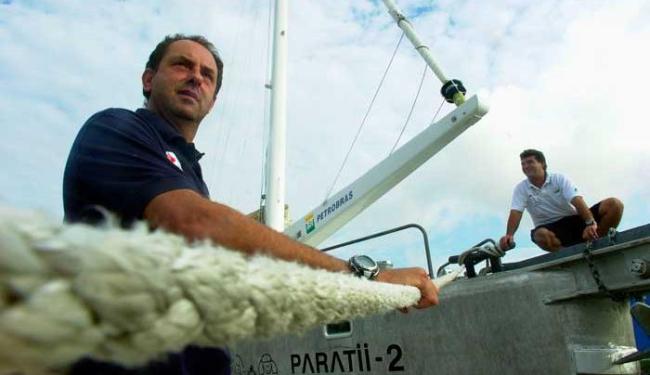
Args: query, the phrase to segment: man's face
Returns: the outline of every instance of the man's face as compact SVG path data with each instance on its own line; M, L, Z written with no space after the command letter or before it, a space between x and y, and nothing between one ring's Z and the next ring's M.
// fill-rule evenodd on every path
M540 162L533 156L529 156L521 159L521 165L523 173L529 178L539 177L543 177L545 173L544 168L544 164Z
M213 56L205 47L193 41L187 40L179 40L170 44L156 71L149 69L145 70L142 78L144 90L150 92L148 107L155 112L172 121L178 120L199 123L211 109L214 104L217 73L217 67Z

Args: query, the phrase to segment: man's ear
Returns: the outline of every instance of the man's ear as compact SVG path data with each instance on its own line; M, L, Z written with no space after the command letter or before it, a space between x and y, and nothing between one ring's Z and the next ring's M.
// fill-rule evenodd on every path
M152 89L152 81L155 74L154 70L150 68L146 68L142 75L142 78L143 92L148 92L150 93Z

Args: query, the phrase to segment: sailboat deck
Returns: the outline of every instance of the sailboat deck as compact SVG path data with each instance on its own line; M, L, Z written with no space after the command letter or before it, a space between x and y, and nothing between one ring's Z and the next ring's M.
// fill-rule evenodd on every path
M503 264L503 270L512 270L526 268L536 269L539 268L545 268L551 265L562 263L584 257L583 253L588 243L582 243L559 250L553 253L549 253L517 262ZM605 236L591 243L590 251L594 253L599 253L603 249L616 247L616 250L636 246L650 241L650 224L645 225L618 232L613 237Z

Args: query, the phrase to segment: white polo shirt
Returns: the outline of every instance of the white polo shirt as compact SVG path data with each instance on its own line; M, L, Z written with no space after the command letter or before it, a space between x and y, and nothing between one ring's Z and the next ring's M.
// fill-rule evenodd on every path
M547 173L546 180L541 188L536 187L527 179L520 182L514 189L512 200L511 209L522 212L527 209L536 227L556 221L564 217L578 214L575 208L570 202L573 198L580 195L577 188L563 175L556 173Z

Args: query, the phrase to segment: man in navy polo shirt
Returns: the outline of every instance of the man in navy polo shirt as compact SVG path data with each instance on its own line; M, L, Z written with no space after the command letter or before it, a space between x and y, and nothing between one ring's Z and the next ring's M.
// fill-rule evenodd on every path
M208 238L223 246L249 254L261 252L274 257L336 272L352 272L348 263L295 241L261 224L229 207L210 200L198 162L202 154L195 149L193 141L201 121L214 105L222 82L223 64L214 46L203 37L176 35L166 37L151 54L142 75L143 93L147 100L145 107L134 112L122 109L107 109L92 116L81 129L72 147L65 170L63 195L66 221L81 222L94 207L101 207L119 215L122 223L127 225L135 220L147 220L150 225L183 235L189 240ZM76 374L229 374L229 358L224 351L214 348L201 348L190 346L180 354L170 355L166 361L151 363L144 368L126 369L116 364L101 363L87 359L76 364L71 371ZM415 307L423 308L438 304L437 289L422 268L384 269L375 276L377 281L416 286L421 292L421 299Z
M535 227L530 233L532 241L544 250L555 251L588 240L593 240L607 233L610 228L617 227L621 219L623 211L623 203L616 198L608 198L589 208L578 190L567 177L558 173L547 173L546 159L542 152L534 149L523 150L520 156L522 171L527 177L516 186L513 193L511 209L507 223L507 231L500 241L501 248L511 248L513 241L513 237L519 225L524 210L528 210L534 223Z

